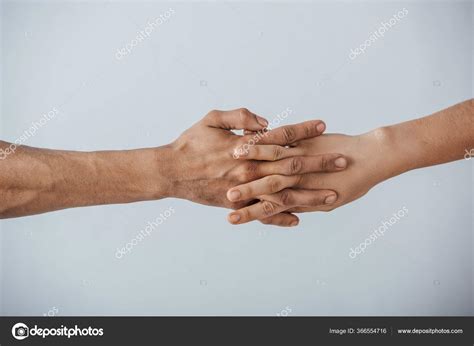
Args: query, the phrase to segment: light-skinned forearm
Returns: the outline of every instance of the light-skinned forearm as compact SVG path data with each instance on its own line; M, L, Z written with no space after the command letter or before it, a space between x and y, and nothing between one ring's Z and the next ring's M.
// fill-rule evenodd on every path
M228 197L235 191L243 199L259 198L261 202L252 205L253 210L252 215L244 209L233 212L228 218L234 224L232 216L239 215L239 223L245 223L265 216L268 220L268 210L279 212L286 211L294 212L329 211L351 202L363 196L376 185L395 176L414 169L450 162L461 159L474 148L474 116L473 101L469 100L458 104L429 116L391 126L382 127L361 135L351 136L336 134L330 134L302 141L289 150L298 151L298 155L313 155L325 152L338 152L345 155L349 162L347 169L341 172L326 174L306 174L301 176L296 186L289 185L286 178L276 175L237 186L228 191ZM337 201L331 205L323 206L313 203L317 189L334 190L338 196ZM287 188L296 187L296 190ZM267 207L270 202L272 207Z
M379 136L383 144L380 149L385 157L386 168L384 180L410 170L449 162L462 159L467 151L474 148L474 111L473 100L468 100L428 116L414 120L382 128L372 132L372 136Z

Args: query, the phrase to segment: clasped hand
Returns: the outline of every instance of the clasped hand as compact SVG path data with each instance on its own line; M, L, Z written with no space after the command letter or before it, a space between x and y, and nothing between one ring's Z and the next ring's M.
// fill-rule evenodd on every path
M324 121L316 120L285 126L270 130L266 129L268 122L263 118L254 114L246 108L229 111L211 111L203 119L186 131L174 142L170 144L173 159L176 163L175 168L169 171L169 178L173 183L173 197L182 198L203 204L238 209L229 215L229 223L240 224L255 220L268 224L283 226L296 226L300 220L294 213L319 210L327 211L346 203L365 194L370 187L370 180L365 179L366 183L352 185L363 178L356 158L364 154L356 151L355 141L370 140L341 135L322 135L325 129ZM232 130L245 130L242 135L235 134Z

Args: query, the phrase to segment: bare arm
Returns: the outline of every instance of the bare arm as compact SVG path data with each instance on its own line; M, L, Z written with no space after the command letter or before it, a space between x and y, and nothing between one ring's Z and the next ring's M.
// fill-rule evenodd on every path
M166 168L169 151L166 147L125 151L91 152L78 152L40 149L28 147L18 147L16 151L0 162L0 216L5 217L11 217L28 215L67 208L94 205L131 202L163 198L167 194L166 177L161 171ZM11 144L4 142L0 142L0 149L6 149Z
M232 111L212 111L169 145L155 148L119 151L79 152L20 147L10 151L10 143L0 141L0 218L16 217L75 207L153 200L168 197L184 198L199 203L236 209L249 204L251 199L234 203L227 200L226 191L233 186L272 174L292 174L294 166L292 158L271 162L258 162L242 157L235 159L235 149L245 147L253 137L235 135L230 129L243 129L255 132L266 128L266 121L245 109L239 109ZM295 134L293 141L320 135L324 130L324 122L316 120L291 126L274 132L285 145L285 130ZM344 169L335 166L334 161L343 156L339 154L324 154L305 159L308 163L304 168L304 172L333 171ZM283 226L291 226L298 217L286 213L272 223ZM323 197L332 191L321 190L316 193ZM321 162L330 163L322 167Z
M363 196L374 186L383 181L410 170L449 162L461 159L474 148L474 111L473 100L468 100L426 117L390 126L380 128L359 136L350 136L338 134L330 134L298 142L296 146L287 150L289 155L313 155L323 152L336 152L344 154L350 162L346 170L332 173L314 173L301 175L292 179L276 175L270 176L235 187L228 191L228 198L233 201L240 201L231 197L238 194L242 199L259 197L262 201L234 212L228 217L231 223L243 223L257 219L271 223L273 215L283 212L329 211L348 203ZM314 193L317 189L334 190L337 194L337 201L329 205L316 204L317 199ZM249 153L249 157L259 158L255 151ZM233 222L235 213L239 215L238 222Z
M471 99L435 113L429 116L387 127L382 130L387 138L383 139L391 149L391 154L396 155L392 166L393 172L386 172L390 174L399 174L414 169L455 161L463 158L466 150L474 149L474 101Z

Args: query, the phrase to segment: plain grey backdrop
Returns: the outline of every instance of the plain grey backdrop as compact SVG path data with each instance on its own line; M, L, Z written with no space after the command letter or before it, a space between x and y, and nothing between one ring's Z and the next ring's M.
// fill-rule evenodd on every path
M382 126L423 116L472 97L472 2L463 2L201 2L49 2L3 1L1 5L1 102L0 133L2 140L13 141L55 106L60 113L36 132L26 145L75 150L121 149L158 146L168 143L212 109L231 109L244 106L271 119L289 107L292 111L282 125L312 119L325 119L329 132L357 134ZM235 227L226 223L227 210L173 200L69 210L0 222L1 300L0 315L42 315L54 310L60 315L473 315L473 159L410 172L377 186L362 199L329 213L304 214L297 229L282 229L256 223ZM349 257L349 251L404 206L410 212L354 260ZM176 212L124 257L118 259L115 252L170 206ZM385 22L404 8L409 13L353 61L348 55ZM118 60L116 51L126 46L152 21L172 8L172 15Z

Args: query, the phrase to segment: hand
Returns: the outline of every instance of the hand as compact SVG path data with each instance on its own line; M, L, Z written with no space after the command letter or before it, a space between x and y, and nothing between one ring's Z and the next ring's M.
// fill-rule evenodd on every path
M160 147L129 150L81 152L33 148L0 141L0 152L9 153L8 157L0 157L0 196L5 196L0 202L0 218L5 218L31 215L74 207L137 202L173 197L183 198L203 204L227 207L236 209L248 205L252 200L229 202L224 194L229 188L272 174L288 175L296 171L307 172L320 172L318 162L333 162L338 155L322 155L306 163L302 169L296 165L305 160L297 158L284 158L285 147L272 146L277 153L284 153L278 162L264 162L243 158L233 159L234 148L245 147L251 143L252 136L240 136L233 133L230 129L242 129L254 132L265 129L267 121L243 108L229 112L213 111L184 133L173 143ZM294 141L321 135L325 125L320 121L311 121L289 127L283 132L278 128L270 137L278 136L280 140L289 134L295 134ZM273 224L289 224L298 218L288 214L282 214L273 220Z
M233 188L228 191L228 197L235 195L240 195L240 199L234 200L257 198L261 201L241 209L229 214L230 223L244 223L254 220L260 220L264 223L273 223L273 218L277 217L279 213L288 212L330 211L361 197L378 183L394 175L390 164L385 164L389 161L386 134L383 128L360 136L351 136L336 134L330 134L297 142L292 148L287 149L291 155L315 155L323 153L334 152L342 153L348 161L348 168L342 171L330 173L312 173L289 177L278 175L271 175ZM318 190L335 190L334 197L325 197L330 199L329 203L324 203ZM257 148L251 148L249 157L258 159L259 154ZM233 222L233 215L238 215L239 221Z
M267 123L265 119L257 116L245 109L240 109L232 111L212 111L196 124L186 131L174 142L167 147L168 157L167 161L173 161L172 165L165 170L169 187L166 196L186 199L203 204L238 209L251 203L255 198L240 198L238 202L227 200L226 195L227 190L234 186L267 176L277 174L283 176L313 172L336 171L343 169L336 166L335 161L343 155L337 154L325 154L309 157L291 157L294 153L283 146L306 138L318 136L324 131L325 127L322 121L316 120L280 128L269 132L260 139L262 143L269 141L280 145L269 145L261 146L257 144L248 148L257 148L260 161L255 161L251 151L246 155L235 158L236 149L248 146L254 136L250 135L239 136L233 133L230 129L242 129L252 131L261 131L266 127ZM298 220L296 216L289 214L283 214L271 220L273 224L284 225L290 225ZM318 192L321 196L334 195L334 191L322 190Z

